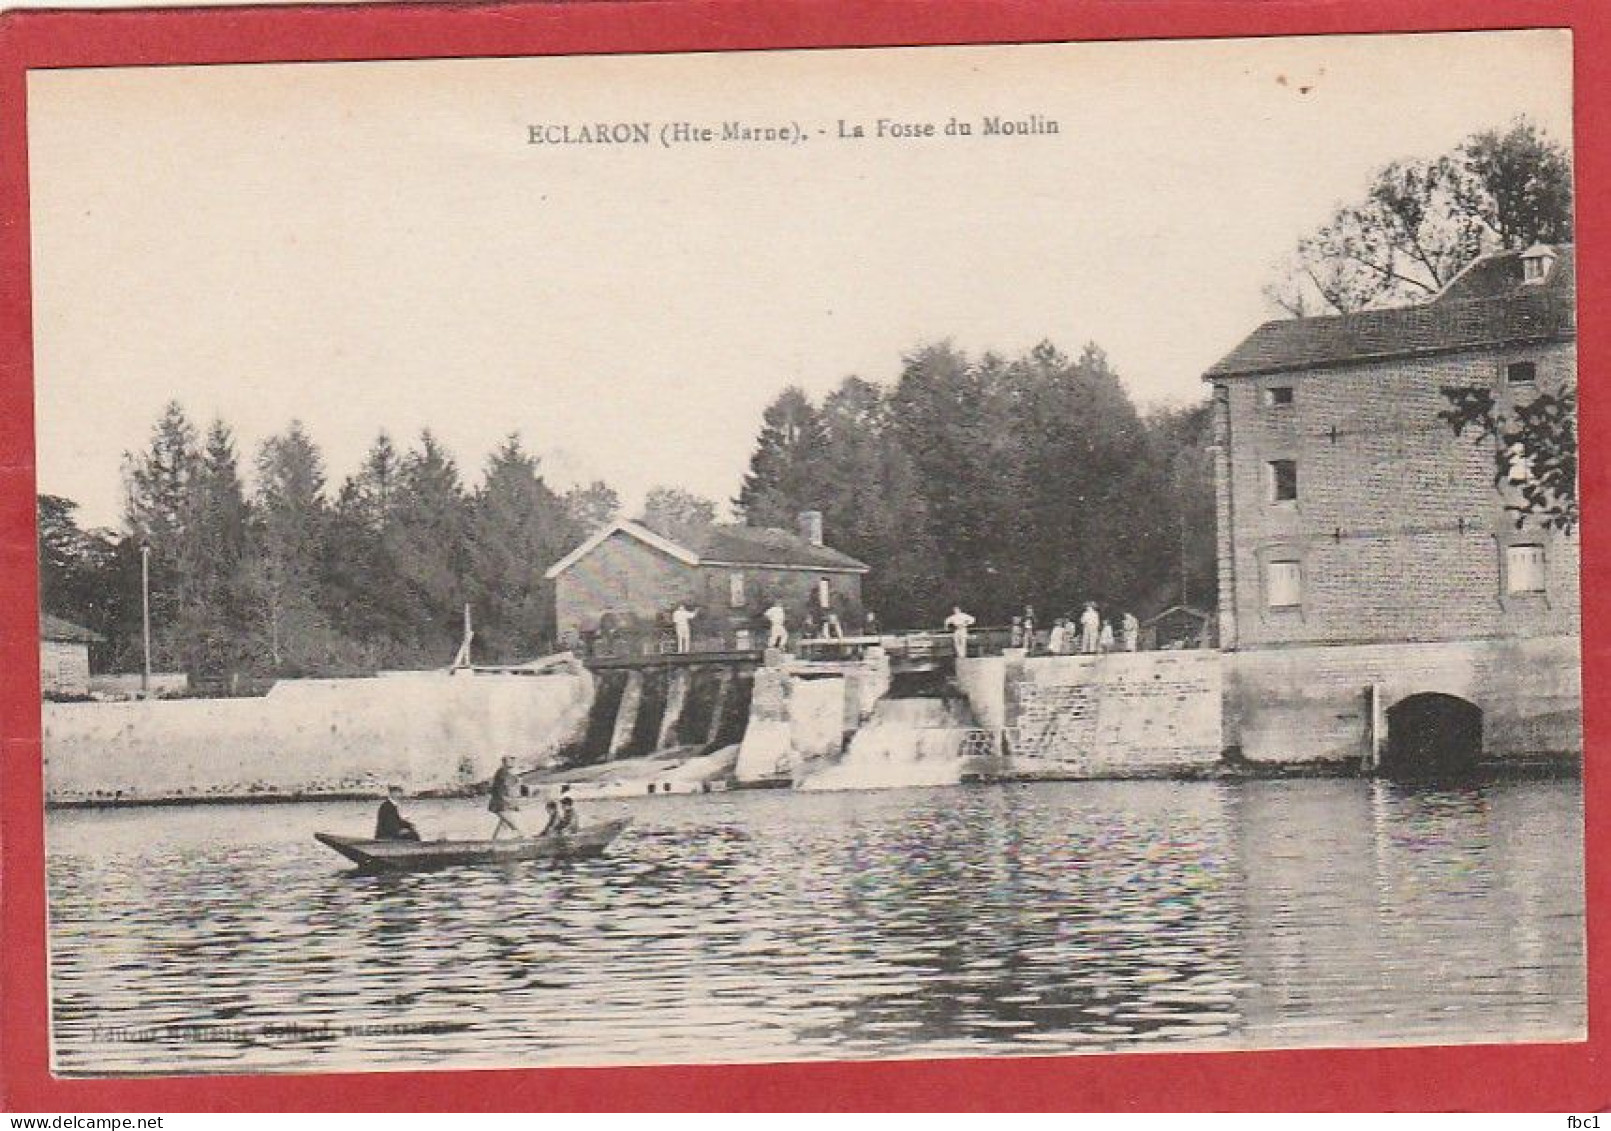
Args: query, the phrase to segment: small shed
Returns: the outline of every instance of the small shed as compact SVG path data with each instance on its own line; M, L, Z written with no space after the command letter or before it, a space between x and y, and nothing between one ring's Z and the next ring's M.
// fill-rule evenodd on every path
M40 665L42 694L48 698L86 697L89 693L90 666L89 661L89 645L105 641L100 634L51 614L42 613L40 623Z
M1217 646L1214 615L1191 606L1177 604L1169 607L1145 620L1142 625L1142 647L1147 650L1212 648Z

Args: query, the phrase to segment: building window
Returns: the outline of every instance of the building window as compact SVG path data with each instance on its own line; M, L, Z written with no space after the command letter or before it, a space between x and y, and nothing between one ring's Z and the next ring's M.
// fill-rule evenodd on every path
M1509 363L1506 368L1506 383L1511 386L1524 385L1532 385L1536 384L1537 370L1536 363L1529 361Z
M1294 388L1290 386L1273 386L1264 389L1264 406L1269 407L1291 407L1294 403Z
M1268 463L1269 493L1270 501L1276 503L1297 501L1298 495L1297 463L1293 460L1273 460Z
M745 575L741 572L734 572L729 575L729 603L731 608L742 608L746 605L745 582Z
M818 586L818 602L820 607L825 610L830 609L832 602L832 596L829 578L824 577L819 579Z
M1518 443L1510 446L1506 453L1508 481L1514 484L1524 484L1532 479L1532 461L1529 457L1524 446Z
M1302 577L1301 564L1294 560L1277 560L1268 562L1266 574L1267 606L1273 609L1295 607L1301 604L1302 592Z
M1513 595L1545 592L1546 584L1544 548L1541 544L1514 544L1506 547L1506 591Z

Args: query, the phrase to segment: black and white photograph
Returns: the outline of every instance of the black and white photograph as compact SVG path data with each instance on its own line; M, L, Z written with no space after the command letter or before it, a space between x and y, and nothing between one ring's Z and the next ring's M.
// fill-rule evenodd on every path
M872 1060L1583 1041L1586 1013L1571 32L1533 31L31 70L27 81L51 1067L69 1077Z

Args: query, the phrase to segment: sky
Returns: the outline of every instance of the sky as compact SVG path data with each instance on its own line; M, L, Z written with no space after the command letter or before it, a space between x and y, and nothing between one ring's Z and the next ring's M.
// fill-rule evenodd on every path
M493 447L517 431L556 489L602 477L633 506L650 486L670 483L722 501L736 494L766 405L790 382L820 396L850 374L893 382L904 354L932 340L1014 354L1048 338L1068 352L1099 343L1141 406L1189 403L1204 395L1199 375L1271 313L1260 292L1291 247L1390 159L1441 154L1470 134L1526 115L1565 143L1571 130L1570 33L1539 32L613 57L35 71L29 78L38 489L78 500L86 525L119 523L122 453L142 447L163 404L176 398L200 425L219 416L234 428L246 464L264 439L300 418L324 450L333 491L383 428L405 446L429 426L475 484ZM660 146L660 129L672 122L798 123L804 142ZM601 120L651 123L649 146L529 144L531 124L571 127ZM936 125L936 137L839 139L841 120L875 134L878 119ZM983 137L987 115L1057 121L1058 133ZM975 125L971 138L943 134L952 116Z

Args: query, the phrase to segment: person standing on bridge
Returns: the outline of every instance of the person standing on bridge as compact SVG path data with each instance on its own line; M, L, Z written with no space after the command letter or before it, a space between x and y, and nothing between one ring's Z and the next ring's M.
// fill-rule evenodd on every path
M1101 621L1094 602L1086 602L1084 610L1080 618L1080 652L1087 654L1095 654L1098 650Z
M1023 645L1027 655L1034 655L1037 643L1037 629L1036 618L1033 606L1026 605L1022 619Z
M766 645L768 649L783 649L787 647L789 637L786 625L787 616L786 612L779 602L775 602L763 613L769 624L769 631Z
M1139 644L1140 623L1132 612L1127 611L1123 614L1122 623L1122 635L1124 650L1128 652L1137 652Z
M838 616L835 612L830 611L826 615L822 630L823 639L844 639L844 632Z
M1048 653L1054 655L1061 655L1066 649L1067 626L1064 618L1059 617L1055 619L1052 627L1049 631L1047 647Z
M684 604L679 603L671 615L675 629L676 649L677 653L687 653L691 651L691 622L698 613L689 609Z
M1111 620L1103 620L1100 631L1099 642L1099 651L1103 654L1113 652L1115 644L1115 634Z
M944 622L944 626L951 630L956 656L961 659L967 656L968 630L975 622L975 618L963 611L960 607L953 605L953 612Z

